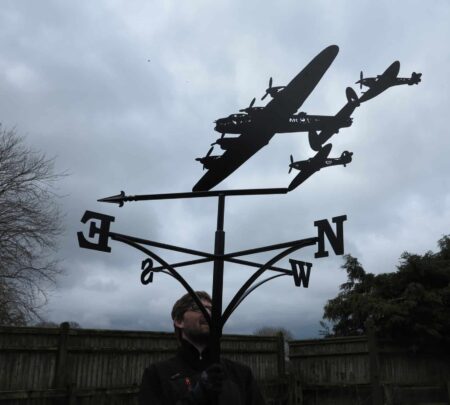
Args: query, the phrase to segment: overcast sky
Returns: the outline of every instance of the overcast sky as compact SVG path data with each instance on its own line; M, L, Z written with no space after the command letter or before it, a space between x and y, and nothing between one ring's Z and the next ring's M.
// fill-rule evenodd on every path
M185 291L172 277L156 273L152 285L140 285L140 265L145 256L132 248L113 241L111 254L79 249L75 232L88 229L79 222L86 209L114 216L112 231L205 251L213 251L217 202L215 198L126 203L124 207L96 202L100 198L124 191L129 195L190 191L204 172L195 158L205 154L216 137L213 121L247 106L255 96L258 105L272 75L275 85L287 84L317 53L333 43L340 47L339 55L300 110L313 114L334 114L346 103L345 88L350 85L359 92L356 82L362 69L366 77L380 74L395 60L401 61L400 77L409 77L413 71L423 73L420 85L394 87L355 110L353 127L343 129L331 141L335 158L346 149L354 153L352 164L322 170L288 195L227 198L225 222L227 252L316 236L315 220L346 214L349 220L344 224L345 250L358 258L367 271L375 273L395 271L401 252L423 253L436 248L436 240L450 232L449 133L450 4L447 0L415 1L256 1L221 0L161 1L3 1L0 11L0 121L5 128L15 127L31 146L56 158L56 171L71 173L60 182L61 208L65 215L65 231L58 254L64 270L43 314L51 322L75 321L88 328L170 331L170 306ZM316 259L312 247L289 257L314 263L309 289L297 288L290 277L280 277L260 287L247 298L228 321L224 333L251 333L261 326L282 326L299 338L317 337L325 302L336 295L345 277L342 256ZM305 133L275 135L272 142L216 188L286 187L296 173L288 174L289 154L297 160L313 156ZM254 270L226 265L223 300L227 303ZM212 265L180 270L194 288L211 291ZM191 258L158 251L169 262ZM251 260L268 260L268 255Z

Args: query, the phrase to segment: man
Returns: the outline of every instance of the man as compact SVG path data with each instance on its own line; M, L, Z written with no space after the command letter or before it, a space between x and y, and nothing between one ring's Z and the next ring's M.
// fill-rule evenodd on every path
M209 334L209 326L201 311L189 294L185 294L174 305L172 311L175 333L180 345L175 357L152 365L145 370L139 395L139 405L207 405L215 403L222 405L264 405L265 402L249 367L226 359L221 359L220 364L213 364L211 360L208 346ZM204 291L196 291L197 296L210 314L212 298Z

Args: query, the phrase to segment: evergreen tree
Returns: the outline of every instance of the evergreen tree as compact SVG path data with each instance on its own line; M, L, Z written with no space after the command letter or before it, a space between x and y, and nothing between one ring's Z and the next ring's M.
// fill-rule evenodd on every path
M323 318L332 323L328 336L343 336L366 334L366 320L373 319L379 337L408 341L412 344L450 343L450 236L445 236L438 241L439 250L436 254L430 251L422 256L405 252L401 256L400 264L395 272L374 275L366 272L356 258L349 255L344 256L345 262L342 268L347 271L348 281L340 286L340 293L325 305Z

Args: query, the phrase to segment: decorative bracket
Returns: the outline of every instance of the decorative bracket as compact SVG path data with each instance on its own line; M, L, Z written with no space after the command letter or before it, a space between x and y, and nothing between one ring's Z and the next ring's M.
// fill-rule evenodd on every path
M326 257L330 255L326 247L326 240L336 255L344 254L343 224L347 217L343 215L332 218L331 222L335 225L335 231L327 218L313 222L317 230L317 236L273 245L228 253L216 248L218 244L223 246L225 234L223 230L224 208L225 195L218 195L219 199L218 218L218 229L216 233L216 247L214 253L210 253L111 232L110 227L115 218L111 216L91 211L86 211L81 220L82 224L90 221L87 239L82 232L77 232L79 247L106 252L111 252L109 245L109 239L124 243L141 251L148 257L141 262L141 282L144 286L153 282L154 273L159 272L170 275L183 285L201 310L211 329L211 334L214 338L212 344L214 355L218 359L220 355L220 337L224 326L229 317L250 293L265 283L276 278L287 275L293 277L294 283L297 287L309 288L312 263L290 259L291 270L276 266L278 262L292 253L305 247L317 245L316 258ZM210 315L193 289L176 269L212 261L221 265L223 270L223 262L228 262L257 268L234 296L224 311L217 314ZM170 264L148 248L157 248L184 253L198 257L197 259ZM242 256L284 249L265 263L260 263L241 259ZM213 306L218 305L222 309L221 294L220 290L220 303L216 302L218 293L214 293L214 283L222 291L223 271L219 279L215 273L213 284ZM280 273L260 281L256 281L268 270ZM87 240L98 236L97 241ZM154 266L155 260L160 266Z

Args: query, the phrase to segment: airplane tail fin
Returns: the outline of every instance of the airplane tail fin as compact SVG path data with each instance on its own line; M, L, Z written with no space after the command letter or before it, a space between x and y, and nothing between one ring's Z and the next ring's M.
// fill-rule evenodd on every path
M421 78L422 74L420 73L413 72L410 80L411 84L419 84L417 83L421 82Z
M352 87L347 87L346 90L346 95L348 103L356 103L358 106L359 104L359 99L356 93Z
M311 149L312 149L317 152L318 151L319 151L322 145L320 134L316 133L318 132L314 130L310 130L308 133L308 138Z

